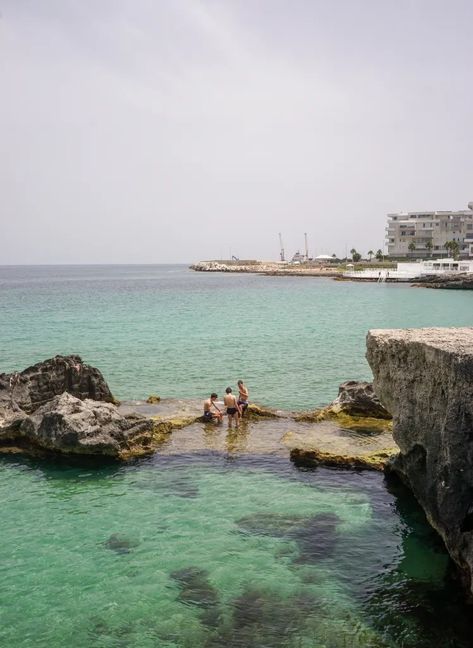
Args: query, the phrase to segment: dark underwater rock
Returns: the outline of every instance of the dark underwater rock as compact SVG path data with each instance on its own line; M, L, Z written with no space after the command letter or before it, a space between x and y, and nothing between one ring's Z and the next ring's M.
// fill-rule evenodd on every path
M255 587L249 586L233 601L232 625L229 630L216 638L215 642L209 645L216 647L225 645L229 648L260 648L264 647L279 648L291 645L291 639L297 638L308 619L322 607L314 596L306 594L295 595L283 597L277 593Z
M153 474L146 479L142 479L134 483L135 487L141 490L146 490L166 496L175 496L183 498L188 498L192 499L198 497L199 491L197 484L191 478L188 474L166 475L166 479L162 481L162 475L157 476Z
M56 396L66 392L80 399L92 399L97 401L114 402L113 396L102 374L98 369L87 364L78 355L58 356L36 364L22 371L8 374L0 374L0 404L7 402L15 402L25 413L30 413Z
M114 533L105 541L104 546L109 549L119 554L126 554L130 553L132 549L138 546L139 542L121 534Z
M340 522L338 516L332 513L323 513L308 517L262 513L244 517L237 521L240 530L245 533L250 533L258 535L266 535L295 541L299 549L298 563L315 562L332 556L337 542L337 527Z
M215 608L219 604L218 592L210 583L208 577L208 571L195 566L191 566L172 572L170 575L173 580L177 582L180 588L180 592L178 598L179 601L205 609Z
M335 514L329 513L315 515L302 525L292 530L288 533L288 537L296 541L299 548L299 556L295 561L299 563L314 562L331 557L333 555L337 541L337 527L341 520Z

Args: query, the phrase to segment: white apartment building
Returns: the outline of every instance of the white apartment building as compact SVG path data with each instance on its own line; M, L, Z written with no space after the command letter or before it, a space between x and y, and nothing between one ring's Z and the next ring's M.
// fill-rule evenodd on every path
M449 241L457 241L461 257L473 257L473 201L468 204L468 209L460 211L437 211L392 213L387 216L388 221L386 229L386 242L389 256L418 258L427 257L448 257L448 250L444 245Z

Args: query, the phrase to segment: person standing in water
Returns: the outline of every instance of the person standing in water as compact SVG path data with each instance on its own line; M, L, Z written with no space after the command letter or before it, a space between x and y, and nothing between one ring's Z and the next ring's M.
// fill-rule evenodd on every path
M238 380L238 384L239 394L238 403L241 409L241 416L243 417L248 407L249 402L249 393L248 389L242 380Z
M241 414L241 409L236 397L232 393L231 387L227 387L226 392L224 399L224 403L226 407L226 412L228 416L228 427L232 429L232 421L235 420L235 427L238 428L239 426L239 418Z
M205 422L213 422L220 423L223 419L223 414L216 404L215 402L219 396L214 392L209 396L211 397L204 402L204 413L203 417Z

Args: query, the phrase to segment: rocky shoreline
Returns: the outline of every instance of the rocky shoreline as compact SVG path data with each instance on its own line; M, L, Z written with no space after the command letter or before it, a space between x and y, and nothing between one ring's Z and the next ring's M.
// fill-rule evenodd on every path
M171 454L217 452L229 454L280 455L302 466L326 465L340 468L382 470L396 473L412 491L458 567L467 591L473 597L473 328L451 329L418 329L370 331L367 338L367 358L374 374L374 383L349 381L340 385L338 397L326 407L308 412L285 412L252 405L238 430L228 430L226 426L205 423L202 419L202 401L150 398L146 401L117 402L99 370L84 363L79 356L59 356L12 374L0 374L0 453L19 453L33 456L94 458L98 460L126 461L154 453Z
M400 451L387 467L401 477L414 494L425 512L430 523L441 536L450 555L459 568L466 588L473 602L473 328L426 328L426 329L380 330L369 331L367 342L367 358L374 374L374 387L382 402L393 415L393 436Z
M115 400L100 371L84 363L79 356L57 356L17 373L0 375L0 453L21 453L29 455L91 457L122 461L162 451L172 434L179 430L187 430L181 436L180 451L208 449L209 432L218 427L202 422L202 403L197 401L151 397L146 401L128 401L121 404ZM341 385L337 399L325 408L309 412L285 412L251 404L237 436L241 435L241 443L234 435L228 447L237 446L249 452L280 452L300 463L315 463L382 470L395 450L390 427L390 415L384 410L369 384L352 381ZM220 450L228 450L225 435ZM262 435L263 422L268 422Z
M203 261L190 266L192 270L199 272L240 273L262 274L266 276L290 276L323 277L331 278L337 281L363 283L378 283L378 277L355 276L347 277L343 276L343 271L339 268L331 266L299 266L289 266L273 262L259 262L255 261L247 264L239 264L235 262L229 264L216 261ZM386 278L382 283L400 283L409 284L413 287L422 288L462 290L473 290L473 275L465 273L444 275L428 275L410 279L394 277Z
M418 279L411 285L414 287L441 289L466 290L473 290L473 276L466 273L459 273L455 275L429 275Z

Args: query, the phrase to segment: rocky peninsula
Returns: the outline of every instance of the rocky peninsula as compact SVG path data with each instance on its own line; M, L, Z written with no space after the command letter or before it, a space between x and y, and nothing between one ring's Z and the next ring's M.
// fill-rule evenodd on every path
M342 272L341 269L334 265L325 265L318 263L305 263L302 265L295 265L279 262L250 260L252 261L218 261L202 261L190 266L190 269L198 272L237 273L246 273L261 274L269 276L295 276L340 277Z
M442 537L451 556L459 568L469 592L473 595L473 328L427 328L400 330L374 330L369 332L367 340L367 358L374 375L374 388L384 406L393 414L393 436L401 451L389 465L408 485L425 511L429 521Z

